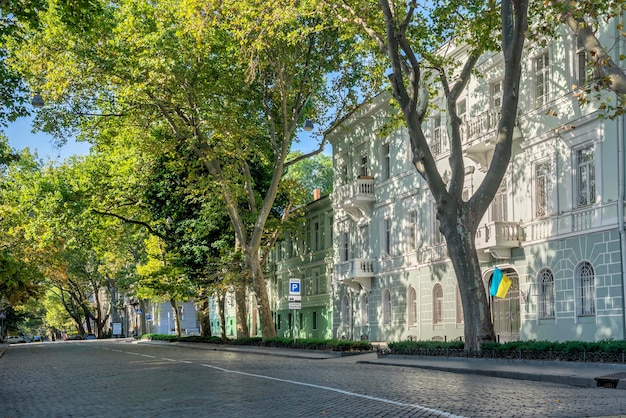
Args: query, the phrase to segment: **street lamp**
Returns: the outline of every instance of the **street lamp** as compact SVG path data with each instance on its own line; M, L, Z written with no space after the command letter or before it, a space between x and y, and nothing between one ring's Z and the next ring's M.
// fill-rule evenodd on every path
M307 131L312 131L314 127L314 125L312 121L308 118L305 121L304 126L304 130Z
M32 106L38 109L44 107L45 103L41 95L37 93L37 94L34 95L31 102Z

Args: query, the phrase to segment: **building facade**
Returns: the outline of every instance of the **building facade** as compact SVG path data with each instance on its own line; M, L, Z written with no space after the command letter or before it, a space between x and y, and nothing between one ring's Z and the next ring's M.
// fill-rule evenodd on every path
M514 282L505 298L491 299L492 318L499 341L523 339L552 340L596 340L625 338L624 269L625 234L624 227L624 117L602 118L601 101L580 105L577 97L587 80L586 56L573 35L564 34L543 46L526 47L518 117L510 166L500 188L477 232L476 240L486 290L496 266ZM350 338L367 338L374 341L396 341L405 339L450 340L463 337L464 317L455 275L448 257L445 241L439 232L432 196L412 165L409 140L405 129L383 134L390 109L388 95L383 94L360 107L327 135L333 148L334 190L332 197L334 224L334 313L333 334ZM484 177L492 156L502 94L503 58L498 53L482 57L474 77L456 104L461 119L466 173L464 197L469 199ZM444 113L433 110L423 125L444 180L448 172L449 146ZM619 44L612 52L618 58L620 38L618 28L612 23L602 28L600 40L606 45ZM434 103L443 105L442 98Z

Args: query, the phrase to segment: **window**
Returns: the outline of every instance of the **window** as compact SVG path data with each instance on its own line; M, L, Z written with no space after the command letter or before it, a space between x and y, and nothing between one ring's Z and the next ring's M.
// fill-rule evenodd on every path
M499 80L492 83L490 87L491 105L493 110L500 110L502 105L503 89L503 80Z
M535 165L535 217L545 216L548 212L549 186L550 165L549 162L543 162Z
M461 296L459 288L457 284L456 289L456 324L460 324L464 323L464 314Z
M467 108L467 102L465 98L464 98L457 101L456 112L457 110L457 116L462 120L460 121L464 122L466 118Z
M442 120L441 115L436 115L433 119L433 140L431 148L432 149L432 153L435 157L443 152L442 135Z
M317 272L314 272L314 275L312 283L312 294L319 294L320 292L320 279L319 272L315 271Z
M576 158L577 180L577 204L579 207L589 205L595 203L595 174L594 151L593 145L590 145L575 151Z
M286 329L293 329L293 314L290 312L288 315L288 328Z
M277 329L281 330L281 314L278 314L277 317L276 322L277 320Z
M390 146L388 142L387 144L383 144L382 149L382 158L383 162L382 167L382 174L383 180L388 180L391 176L391 167Z
M348 232L343 232L342 234L342 238L341 261L348 261L349 259L349 237Z
M595 277L592 265L588 262L583 262L576 268L575 279L578 290L577 297L578 295L578 316L586 316L595 315L596 312L595 307Z
M359 232L361 243L361 256L364 258L369 258L369 225L365 224L366 225L361 225L359 228Z
M362 325L366 325L369 324L369 319L368 315L369 309L369 299L367 294L363 293L360 297L361 320Z
M314 225L314 250L317 251L320 249L320 227L319 222L315 222Z
M432 232L431 236L432 238L432 245L437 246L442 245L445 241L443 235L440 231L439 226L439 222L437 218L437 210L436 205L434 202L432 205L432 217L431 215L432 220L431 224Z
M417 223L417 211L412 209L409 213L409 223L407 233L408 231L408 243L410 251L417 251L417 230L418 232Z
M317 328L318 317L318 313L314 311L313 313L312 311L312 329L316 330Z
M533 66L535 86L535 106L538 107L545 105L548 101L549 89L549 57L547 51L541 55L535 58L533 62Z
M408 294L408 324L411 326L416 326L418 321L417 312L417 299L416 292L415 288L411 287L410 286Z
M281 298L284 296L283 285L283 283L281 279L280 278L277 282L277 285L278 297Z
M507 211L507 192L506 179L504 179L491 204L491 221L496 222L502 222L508 220Z
M327 243L325 223L325 218L321 216L320 231L320 249L324 249L327 248Z
M538 315L540 319L553 318L555 317L555 286L553 272L547 268L542 268L537 277L537 282L539 293Z
M299 329L304 329L304 325L303 314L302 312L299 312Z
M441 284L436 283L433 289L433 324L441 324L443 321L443 290Z
M340 169L340 177L342 181L343 184L347 184L348 182L348 169L346 164L342 164L339 169Z
M388 217L384 219L384 249L385 255L389 256L391 255L392 245L392 222L391 218Z
M361 154L360 158L359 173L360 176L369 176L369 173L368 158L366 154Z
M383 307L383 324L390 324L391 322L391 297L390 292L387 288L383 292L383 299L382 303Z
M341 320L342 326L346 327L349 326L349 301L348 296L344 296L342 299L341 306Z

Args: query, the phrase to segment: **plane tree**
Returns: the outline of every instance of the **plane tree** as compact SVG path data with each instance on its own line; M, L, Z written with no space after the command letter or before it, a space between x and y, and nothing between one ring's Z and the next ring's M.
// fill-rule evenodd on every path
M346 113L348 103L357 100L350 86L360 82L351 39L340 37L338 29L315 1L274 3L233 0L219 3L170 1L153 3L126 0L121 2L87 2L73 11L72 22L67 22L64 8L52 6L40 16L41 25L35 30L24 24L29 42L11 44L11 64L43 95L47 105L40 114L42 126L62 138L66 128L84 138L96 140L105 128L110 134L121 127L136 126L147 143L155 140L151 133L166 129L169 135L161 135L163 152L173 152L180 143L195 153L204 166L207 178L217 185L248 269L258 306L263 338L275 336L263 269L264 259L277 235L277 228L290 217L298 202L278 199L285 169L307 155L288 160L288 152L306 116L320 123L332 103L334 114ZM269 178L255 176L255 166L270 171Z

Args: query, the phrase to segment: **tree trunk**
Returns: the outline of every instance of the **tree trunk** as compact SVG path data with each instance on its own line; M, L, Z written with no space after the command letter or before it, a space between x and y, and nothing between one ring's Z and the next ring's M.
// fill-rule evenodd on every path
M200 311L200 330L201 336L206 337L210 337L212 334L210 318L210 309L209 298L204 298L199 305Z
M247 286L241 284L236 287L235 290L236 310L237 314L237 337L241 338L250 337L247 314L246 293Z
M495 334L492 321L490 308L475 245L475 238L476 232L468 218L467 206L461 202L458 216L454 215L440 218L444 224L441 229L446 239L450 258L454 268L458 283L463 309L464 320L465 350L470 351L479 351L484 342L495 341Z
M175 328L176 335L179 337L183 336L182 335L180 323L180 317L177 303L175 299L170 299L170 303L172 307L173 311Z
M258 256L258 251L251 254L247 248L245 254L247 264L249 265L252 276L253 289L255 293L259 311L259 319L261 326L262 338L264 341L270 338L276 337L276 332L268 297L266 284L259 257Z

